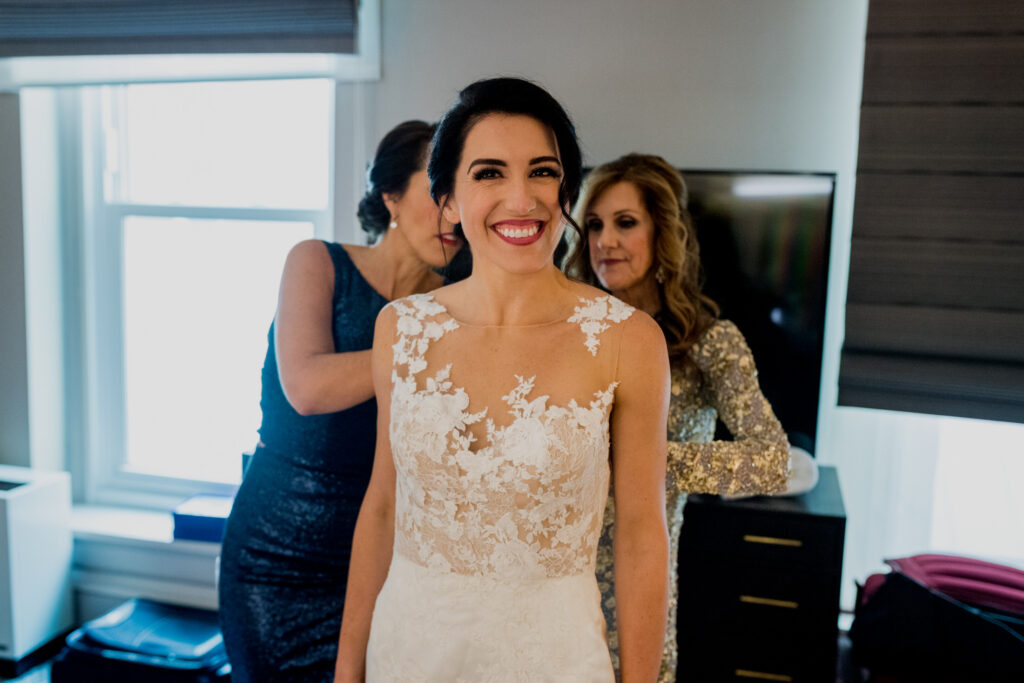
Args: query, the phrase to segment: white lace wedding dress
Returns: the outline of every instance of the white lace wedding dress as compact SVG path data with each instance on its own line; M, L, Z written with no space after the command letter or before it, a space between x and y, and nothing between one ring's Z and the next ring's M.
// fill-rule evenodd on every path
M596 549L609 487L609 423L622 328L634 309L610 296L585 299L562 319L532 326L473 326L458 322L429 293L392 302L396 314L390 433L397 478L394 552L389 573L375 605L367 654L367 681L418 682L555 681L614 682L595 574Z

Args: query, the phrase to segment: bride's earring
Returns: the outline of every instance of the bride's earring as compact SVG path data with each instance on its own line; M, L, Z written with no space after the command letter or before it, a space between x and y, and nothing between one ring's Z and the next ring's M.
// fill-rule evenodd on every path
M396 220L392 220L389 224L389 228L391 229L395 229L399 226Z
M659 265L655 273L655 277L656 281L660 284L664 283L667 277L667 272L663 265Z

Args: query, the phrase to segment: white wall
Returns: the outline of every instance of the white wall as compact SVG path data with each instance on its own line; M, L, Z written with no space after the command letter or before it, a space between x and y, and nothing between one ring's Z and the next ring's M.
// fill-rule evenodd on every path
M532 78L549 88L574 116L588 163L599 163L630 151L656 151L677 165L693 168L753 168L839 172L838 224L847 224L855 158L867 0L822 3L817 0L646 0L502 1L438 0L430 3L383 1L382 74L381 82L339 88L339 111L352 108L353 97L361 101L352 117L361 121L355 141L339 144L338 171L354 167L360 175L380 136L398 122L410 118L437 119L463 86L480 77L510 74ZM351 208L338 198L338 238L356 238Z
M52 470L64 469L64 428L61 339L60 270L50 267L59 261L58 225L60 204L56 192L56 123L51 119L25 120L19 111L24 98L51 98L53 93L37 90L20 94L0 93L0 464L37 467ZM46 202L23 202L25 195L47 197ZM47 306L28 309L26 301L47 301ZM53 109L36 108L36 113L51 113Z
M29 446L30 442L25 287L25 257L23 224L19 100L17 95L0 93L0 464L25 466L29 464Z
M516 1L443 0L427 3L383 2L383 79L366 89L371 122L366 132L374 140L397 121L410 117L434 118L453 100L457 90L478 77L511 73L535 79L549 88L574 116L590 162L599 162L635 149L659 150L671 161L691 166L759 166L800 169L837 167L853 158L858 113L866 1L824 2L817 0L638 0Z

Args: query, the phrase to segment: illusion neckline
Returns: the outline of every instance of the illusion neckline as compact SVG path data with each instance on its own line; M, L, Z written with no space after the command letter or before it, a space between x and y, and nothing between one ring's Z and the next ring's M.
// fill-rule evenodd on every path
M578 307L577 303L572 310L558 318L546 321L534 323L512 324L479 324L466 322L452 314L447 305L439 301L433 293L426 293L420 296L427 297L443 309L444 314L460 326L472 329L527 329L545 327L561 323L568 322L569 318L573 315Z

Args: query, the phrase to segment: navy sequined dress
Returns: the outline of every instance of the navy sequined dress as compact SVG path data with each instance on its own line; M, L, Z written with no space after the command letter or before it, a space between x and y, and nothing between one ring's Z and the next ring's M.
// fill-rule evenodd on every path
M262 376L262 412L261 441L237 495L226 528L220 564L219 592L221 625L233 670L232 681L332 681L354 528L369 480L375 447L377 403L372 399L346 410L324 415L301 416L291 407L282 391L274 348L272 324ZM361 276L341 244L325 243L334 265L333 336L336 353L371 349L375 319L387 301Z

